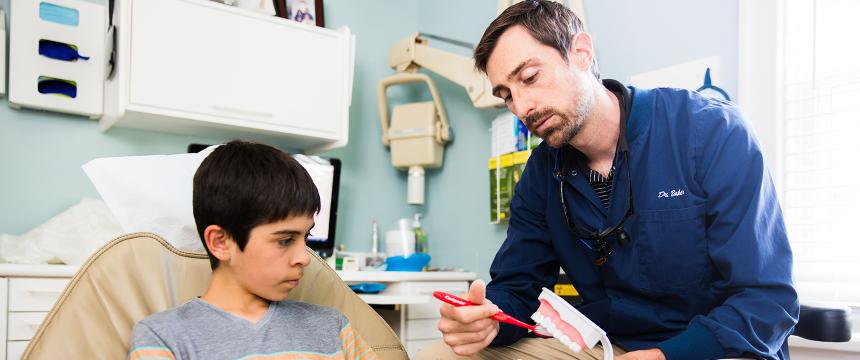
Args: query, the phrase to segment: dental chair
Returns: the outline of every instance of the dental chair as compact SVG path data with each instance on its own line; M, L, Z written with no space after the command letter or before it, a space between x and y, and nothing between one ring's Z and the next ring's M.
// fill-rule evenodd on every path
M835 307L831 305L823 306L808 304L801 304L799 320L794 330L793 335L809 340L823 342L847 342L851 340L852 332L852 311L850 307L845 306L839 307Z
M176 249L159 236L151 233L133 233L115 239L96 252L80 269L71 281L34 336L21 359L123 359L127 357L132 329L135 323L149 315L177 306L205 292L211 275L211 268L206 254L186 252ZM311 254L311 263L306 267L300 285L289 293L289 299L336 308L343 313L381 359L408 359L407 354L396 335L383 319L354 293L320 257L308 249Z

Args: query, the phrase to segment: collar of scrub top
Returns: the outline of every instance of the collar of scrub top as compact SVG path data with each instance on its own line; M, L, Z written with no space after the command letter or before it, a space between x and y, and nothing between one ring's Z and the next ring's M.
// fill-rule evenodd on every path
M706 71L703 85L696 90L698 92L710 97L728 101L731 101L731 99L726 91L712 84L709 66Z
M568 172L568 155L573 149L567 146L562 149L561 158L561 169L556 175L559 181L560 200L566 224L571 233L576 237L589 249L598 254L595 264L601 266L605 263L612 251L608 244L607 237L614 235L622 246L630 242L628 234L624 231L623 226L627 219L634 213L632 183L630 167L628 142L626 136L627 124L632 107L632 103L629 91L625 86L616 80L607 79L603 81L604 85L618 97L620 112L620 129L618 145L623 157L627 172L627 208L622 218L613 226L603 230L589 234L578 231L570 216L564 197L564 177ZM580 162L579 167L583 169L587 167ZM580 155L577 151L574 155ZM578 159L578 156L573 156Z

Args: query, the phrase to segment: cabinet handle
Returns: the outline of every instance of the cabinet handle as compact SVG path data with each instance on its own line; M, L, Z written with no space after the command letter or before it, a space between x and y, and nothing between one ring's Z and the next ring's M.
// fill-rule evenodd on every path
M271 113L261 112L256 111L237 108L220 106L218 105L213 105L212 108L217 111L238 114L249 115L259 117L264 117L271 118L275 116Z
M62 293L62 291L54 290L27 290L28 293L35 295L58 295Z

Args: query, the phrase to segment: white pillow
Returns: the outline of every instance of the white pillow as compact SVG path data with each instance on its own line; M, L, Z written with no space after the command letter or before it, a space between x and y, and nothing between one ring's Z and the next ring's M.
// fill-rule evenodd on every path
M192 207L193 176L201 163L216 146L212 146L198 153L100 158L91 161L83 165L83 169L125 232L152 232L161 236L178 249L195 252L205 252L203 245L197 233Z

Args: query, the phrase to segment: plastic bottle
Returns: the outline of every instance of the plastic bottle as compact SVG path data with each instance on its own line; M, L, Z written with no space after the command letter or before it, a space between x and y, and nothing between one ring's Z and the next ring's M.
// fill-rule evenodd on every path
M416 252L421 253L428 253L429 251L426 232L422 228L420 219L422 215L421 213L415 213L413 219L412 226L415 233L416 248Z
M366 263L365 266L370 268L375 269L384 264L384 259L380 255L379 251L378 236L378 224L376 220L373 220L372 223L371 246L371 253L370 257L366 259Z

